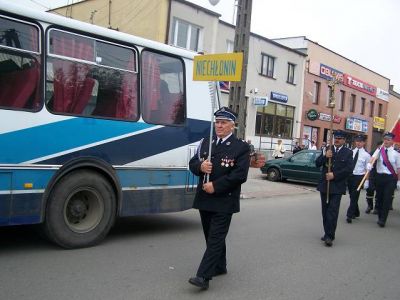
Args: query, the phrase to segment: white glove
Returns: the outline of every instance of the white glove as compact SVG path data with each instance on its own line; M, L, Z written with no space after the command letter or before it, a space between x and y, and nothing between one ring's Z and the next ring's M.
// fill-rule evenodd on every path
M365 180L363 187L364 189L368 189L369 187L369 180Z
M397 189L400 190L400 180L398 180L397 183Z
M367 165L366 169L369 171L371 171L373 169L373 165L371 163L367 163Z

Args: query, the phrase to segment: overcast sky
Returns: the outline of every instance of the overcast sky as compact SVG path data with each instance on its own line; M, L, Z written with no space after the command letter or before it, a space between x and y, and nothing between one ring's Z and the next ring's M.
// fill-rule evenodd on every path
M336 0L332 1L322 0L253 0L252 26L250 31L269 38L296 36L305 36L309 39L346 57L390 79L396 91L400 91L400 0ZM189 0L189 1L220 13L224 21L233 22L235 0L222 0L215 6L210 5L208 0ZM78 1L74 0L13 0L17 3L20 3L43 10Z

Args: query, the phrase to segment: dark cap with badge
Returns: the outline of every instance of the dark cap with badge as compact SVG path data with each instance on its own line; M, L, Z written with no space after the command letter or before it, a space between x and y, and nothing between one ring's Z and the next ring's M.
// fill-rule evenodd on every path
M344 138L342 139L346 138L346 132L342 130L336 130L332 132L334 133L333 134L335 138Z
M396 135L390 132L385 132L383 135L384 140L385 138L388 139L393 139L395 136Z
M235 122L236 118L237 118L237 114L233 111L227 107L222 107L214 113L215 119L218 120L228 120L234 122Z
M362 134L359 134L354 137L354 141L364 141L366 140L366 136Z

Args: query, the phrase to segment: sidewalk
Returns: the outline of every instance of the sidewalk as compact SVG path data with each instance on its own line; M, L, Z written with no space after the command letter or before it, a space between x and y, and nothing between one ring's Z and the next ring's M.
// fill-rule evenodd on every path
M285 182L273 182L266 179L266 175L262 174L260 169L250 168L249 170L247 182L242 186L242 192L241 197L242 199L257 198L265 198L277 196L288 195L294 195L312 193L316 192L316 186L312 185L292 182L289 183Z

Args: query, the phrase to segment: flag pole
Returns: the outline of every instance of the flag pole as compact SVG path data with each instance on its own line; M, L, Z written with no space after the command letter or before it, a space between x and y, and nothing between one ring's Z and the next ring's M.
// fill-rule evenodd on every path
M331 152L333 148L333 117L335 105L335 86L340 83L339 79L337 77L333 77L328 83L328 85L331 89L330 100L329 105L331 113L330 126L330 136L329 140ZM329 174L332 170L332 157L329 157L328 160L327 169L328 167L328 172ZM327 180L327 203L329 203L330 198L329 194L330 190L330 180Z

